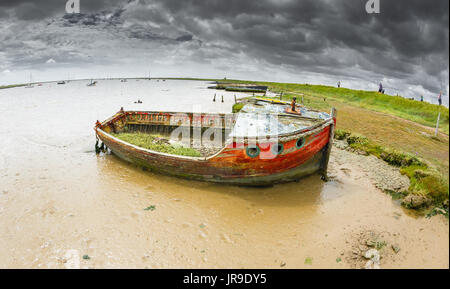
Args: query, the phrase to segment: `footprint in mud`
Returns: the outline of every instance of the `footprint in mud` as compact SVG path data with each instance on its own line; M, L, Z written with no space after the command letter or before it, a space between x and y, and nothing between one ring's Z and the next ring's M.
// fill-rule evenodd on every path
M54 206L53 202L48 202L40 211L43 218L47 217L47 216L55 214L56 210L55 206Z
M345 175L350 176L351 169L347 168L343 167L345 168L341 168L339 169L345 173Z

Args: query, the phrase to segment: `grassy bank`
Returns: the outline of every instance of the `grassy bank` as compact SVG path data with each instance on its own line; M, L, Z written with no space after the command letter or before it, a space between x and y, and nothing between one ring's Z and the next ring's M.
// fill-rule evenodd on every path
M192 148L186 148L181 146L177 146L169 144L166 140L159 137L155 135L146 134L142 133L120 133L118 134L112 134L113 136L118 138L124 141L143 148L163 153L185 156L197 157L201 156L200 152Z
M0 89L5 89L17 87L22 87L27 85L25 84L14 84L16 85L12 85L0 86Z

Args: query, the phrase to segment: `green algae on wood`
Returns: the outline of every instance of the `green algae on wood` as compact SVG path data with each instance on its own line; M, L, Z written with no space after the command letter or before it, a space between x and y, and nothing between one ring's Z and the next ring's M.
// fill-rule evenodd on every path
M112 133L111 135L119 139L134 145L147 149L154 151L175 155L187 156L194 157L201 157L200 152L192 148L189 148L178 145L173 145L161 142L158 137L153 135L141 133Z

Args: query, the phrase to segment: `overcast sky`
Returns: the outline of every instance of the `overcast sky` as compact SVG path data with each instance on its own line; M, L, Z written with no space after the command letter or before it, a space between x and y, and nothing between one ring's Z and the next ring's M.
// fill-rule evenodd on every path
M28 82L32 72L33 81L103 77L168 76L251 79L335 85L339 79L345 87L364 89L376 89L379 82L384 84L387 93L419 98L422 93L429 100L435 102L441 89L444 95L444 102L448 104L449 50L449 0L380 0L380 14L368 14L365 8L367 0L141 0L80 0L81 14L66 14L65 8L67 0L0 0L0 84Z

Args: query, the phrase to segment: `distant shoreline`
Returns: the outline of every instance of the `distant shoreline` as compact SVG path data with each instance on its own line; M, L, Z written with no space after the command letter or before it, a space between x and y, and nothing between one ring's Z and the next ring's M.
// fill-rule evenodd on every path
M111 78L87 78L77 79L63 80L68 82L73 81L86 81L95 80L99 81L110 80L120 80L124 79L129 80L183 80L200 81L223 82L234 82L241 83L258 84L256 83L263 84L277 83L280 84L288 84L309 85L314 86L333 87L333 86L299 83L274 82L253 80L222 79L208 78L201 78L179 77L123 77L121 78L115 77ZM25 86L29 83L24 84L20 84L0 85L0 89L5 89ZM62 80L52 80L50 81L34 82L30 84L34 85L40 83L50 83L57 82ZM342 87L342 89L345 89L357 91L374 92L369 90L360 90ZM400 97L404 99L411 100L409 98L398 95L393 95L385 94L394 97ZM442 106L447 108L450 106L450 102L448 105L443 102ZM434 104L425 100L423 102ZM416 101L420 102L420 101L415 99L412 101Z

